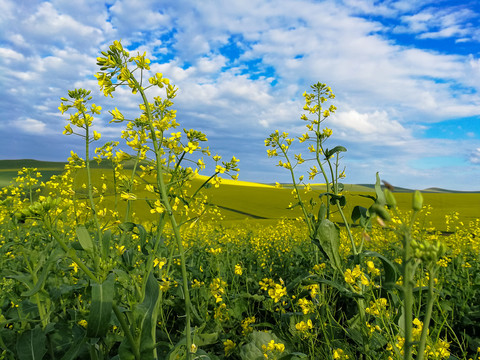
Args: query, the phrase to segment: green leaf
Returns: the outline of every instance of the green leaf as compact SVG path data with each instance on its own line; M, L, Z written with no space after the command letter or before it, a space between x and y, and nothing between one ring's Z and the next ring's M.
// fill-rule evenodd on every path
M308 357L306 354L298 352L295 352L288 354L279 358L279 360L294 360L303 359L307 359Z
M110 245L112 237L112 233L110 229L109 229L105 231L102 237L102 254L103 258L107 258Z
M118 227L123 231L127 231L125 232L132 231L134 229L135 225L135 223L131 222L125 222L118 225Z
M346 197L343 195L336 195L332 193L327 194L330 196L330 204L332 205L336 205L336 202L338 199L340 207L344 207L346 204Z
M326 205L322 202L319 208L317 220L320 221L326 218L327 209Z
M87 337L103 337L106 333L108 329L111 315L114 293L114 275L110 274L102 284L96 283L92 283L92 302L89 315L87 329Z
M72 344L68 351L67 351L61 359L62 360L74 360L78 358L77 356L79 351L86 341L86 336L83 336L78 338L76 342Z
M201 346L210 345L216 343L219 335L218 331L213 333L207 333L195 334L195 343L197 346Z
M344 286L343 283L340 283L322 278L315 275L310 277L309 278L307 282L322 283L330 286L336 289L343 295L350 298L364 298L364 296L360 294L353 292L349 289Z
M77 237L82 247L85 251L93 252L94 248L94 245L91 237L88 231L84 225L79 225L76 230Z
M46 341L46 336L40 327L36 326L34 329L25 331L18 339L16 344L17 354L19 360L41 360L45 354L47 350L45 345Z
M45 281L50 271L51 263L47 263L44 267L41 274L40 275L37 282L34 287L29 290L22 293L21 295L27 297L29 297L37 293L42 288Z
M398 272L396 267L389 259L382 255L376 252L372 251L365 251L362 255L369 257L375 257L379 259L382 263L384 269L385 275L384 285L395 285L395 284L399 277L399 272Z
M340 231L337 225L336 225L328 219L324 219L319 222L317 229L315 239L318 240L323 250L327 255L333 268L342 271L342 265L341 260L339 255L340 237Z
M351 218L353 223L354 223L358 220L364 218L362 219L367 219L367 209L361 206L355 206L352 212Z
M140 352L142 360L155 360L155 350L156 328L158 307L157 305L160 293L159 290L159 285L156 279L152 273L150 273L146 284L144 301L138 305L135 311L137 318L138 330L140 330Z
M53 251L53 252L49 257L46 262L43 266L43 269L36 283L30 290L26 291L21 294L22 296L29 297L35 294L43 288L43 285L48 276L50 272L51 266L56 260L63 256L63 251L58 249ZM39 262L37 262L37 270L42 264Z
M327 159L329 158L336 153L342 152L346 152L347 150L345 147L341 146L337 146L332 149L325 149L325 158Z

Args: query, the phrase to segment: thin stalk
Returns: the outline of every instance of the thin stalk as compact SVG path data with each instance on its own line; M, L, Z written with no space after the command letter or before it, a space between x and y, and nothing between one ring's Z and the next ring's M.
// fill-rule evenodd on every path
M353 252L354 255L358 255L358 254L354 240L350 227L342 209L340 205L340 204L339 200L336 200L336 204L338 208L340 214L347 230L348 235L351 242L351 244Z
M419 344L418 347L418 355L417 360L423 360L425 355L425 350L428 331L431 318L432 314L434 299L434 274L432 270L433 269L429 269L429 280L427 298L427 306L425 316L423 320L423 326Z
M38 310L43 330L47 326L48 322L48 320L46 316L46 312L42 302L41 301L38 291L35 295L35 302L37 305ZM30 263L28 261L28 267L32 276L33 283L36 284L38 283L38 278L36 274L33 270ZM48 264L44 266L49 266Z
M136 343L129 329L129 327L115 302L114 304L113 302L112 307L114 312L129 342L133 351L135 359L137 360L141 360L141 357L139 348Z
M156 158L157 176L157 184L160 194L160 198L171 223L181 260L181 265L182 281L185 299L185 307L186 325L185 325L187 353L187 360L191 360L191 352L190 352L192 343L191 324L191 303L186 266L185 252L178 225L169 201L164 176L164 171L161 162L161 140L157 139L156 131L153 125L153 118L150 109L149 103L143 89L135 78L131 78L142 97L145 106L145 110L149 121L149 128L151 135Z
M282 152L285 157L286 160L289 165L289 170L291 175L292 181L296 195L297 195L297 199L304 215L304 217L308 227L310 235L313 235L314 231L314 228L301 197L300 193L298 189L298 186L295 179L295 175L286 151L283 149L279 142L277 142L278 145Z
M102 238L102 233L96 212L93 197L93 186L90 165L90 158L89 153L90 141L88 120L84 112L82 112L85 122L85 128L86 132L85 139L85 148L86 146L85 155L85 159L87 174L87 183L88 195L91 209L93 216L98 238L99 254L103 254L103 245L101 240ZM98 256L93 257L96 269L98 269ZM94 243L95 248L98 246Z
M135 159L134 165L133 167L128 190L129 192L132 190L137 167L139 162L139 157L141 153L141 150L138 150ZM127 207L125 217L125 222L129 222L131 219L131 214L130 216L131 210L131 204L133 200L128 200L127 203Z

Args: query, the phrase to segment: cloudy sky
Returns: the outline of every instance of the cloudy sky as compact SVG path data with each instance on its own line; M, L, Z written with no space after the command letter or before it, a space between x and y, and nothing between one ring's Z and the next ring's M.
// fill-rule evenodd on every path
M61 134L66 121L56 109L68 89L80 87L93 89L94 101L105 109L96 126L105 141L119 137L120 128L108 125L110 118L107 110L115 106L134 116L140 99L120 91L113 101L100 95L93 74L98 71L95 58L117 38L133 53L147 51L153 64L152 71L161 72L180 88L175 104L182 127L199 129L207 133L211 149L227 157L234 155L240 159L240 180L265 182L288 181L288 174L267 157L263 140L275 129L299 135L305 123L299 119L303 105L302 93L316 82L328 83L336 95L337 112L328 125L334 131L327 147L342 145L348 149L344 156L348 183L373 183L376 171L393 185L423 189L432 186L462 190L480 190L480 7L477 0L454 1L428 0L327 0L323 1L293 0L272 1L264 0L179 0L175 1L133 0L20 1L0 0L0 159L34 158L41 160L65 161L71 149L81 151L81 139Z

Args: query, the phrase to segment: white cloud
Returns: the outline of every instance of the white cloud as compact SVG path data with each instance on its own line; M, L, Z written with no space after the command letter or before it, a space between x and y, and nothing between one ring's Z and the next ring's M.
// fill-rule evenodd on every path
M29 118L25 119L23 119L17 120L13 122L13 125L18 128L22 131L31 134L45 134L47 129L46 124L43 122L35 119Z
M24 55L20 53L12 49L11 49L0 47L0 59L5 61L9 63L12 61L20 61L24 59Z
M472 151L470 155L469 160L472 164L480 164L480 147L478 148L477 148L473 151Z
M331 123L340 133L342 138L356 139L352 141L358 141L363 142L368 139L375 139L376 144L386 144L393 145L399 143L404 144L406 140L412 138L410 131L403 126L396 120L391 120L386 111L376 111L372 113L360 113L354 110L344 112L339 112L331 118Z
M0 95L0 103L6 111L0 120L5 124L14 124L19 130L34 129L40 133L61 133L64 122L55 110L66 90L76 87L94 89L95 101L105 108L97 126L106 138L117 134L118 128L107 125L109 117L107 110L114 106L120 107L131 117L138 116L138 103L141 99L125 88L116 90L114 102L99 94L93 74L97 70L95 58L114 38L120 38L132 53L145 51L153 61L152 72L161 72L180 87L175 106L182 126L203 129L225 149L238 149L237 155L253 159L254 140L260 142L274 129L296 132L304 125L299 119L303 102L300 94L316 81L327 82L338 96L333 103L340 109L329 122L338 141L345 142L349 150L346 159L359 176L370 174L377 167L405 180L409 171L421 177L410 165L409 159L416 157L448 156L457 150L470 155L476 131L471 131L470 143L453 142L447 147L433 140L421 141L423 124L480 114L480 60L473 50L472 55L456 52L456 48L436 51L400 45L390 36L392 31L411 33L419 37L434 39L449 37L467 47L480 36L471 24L477 15L463 7L440 9L436 1L395 1L355 0L333 1L286 0L281 3L263 0L218 2L212 0L171 2L163 7L153 0L113 1L80 0L75 2L26 0L14 5L12 1L0 0ZM253 174L257 162L241 165ZM162 95L161 91L151 89L150 96ZM402 25L392 30L393 23ZM227 53L224 46L234 50Z
M405 15L400 17L401 21L406 25L397 27L395 31L418 34L418 37L423 39L432 38L430 39L457 37L462 38L463 42L467 38L475 38L477 31L473 25L468 21L477 16L472 10L461 7L438 8L434 5L422 11L411 15Z

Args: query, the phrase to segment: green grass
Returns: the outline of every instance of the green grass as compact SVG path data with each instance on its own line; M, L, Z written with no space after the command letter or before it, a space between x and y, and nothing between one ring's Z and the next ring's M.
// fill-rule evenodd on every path
M292 187L284 183L281 188L259 184L240 182L225 181L218 189L213 187L206 190L210 204L218 206L226 222L239 221L247 219L266 223L283 218L294 218L302 216L301 209L297 206L292 210L288 209L289 204L293 202ZM433 210L428 218L437 229L445 231L445 215L451 214L454 208L460 215L460 221L466 222L480 218L480 192L454 192L446 190L433 188L423 191L424 204L431 206ZM58 162L48 162L32 160L0 160L0 187L8 185L22 167L36 167L42 174L42 181L46 181L53 175L59 174L63 171L64 163ZM373 195L373 185L363 184L346 184L344 192L347 200L346 214L351 214L354 206L359 205L368 208L371 204L371 200L363 196L368 195ZM149 207L143 199L152 197L148 191L141 191L136 194L140 200L135 206L136 213L146 218L150 216ZM407 209L411 207L412 190L402 188L395 192L399 208ZM304 201L318 201L321 194L325 192L325 185L313 185L310 193L305 196ZM102 174L107 174L107 178L111 177L106 162L99 165L92 161L93 178L98 180ZM193 180L191 188L196 189L205 179L201 177ZM106 196L106 201L109 206L114 203L113 195ZM78 176L79 184L87 179L81 171ZM340 222L340 215L333 213L333 219Z

